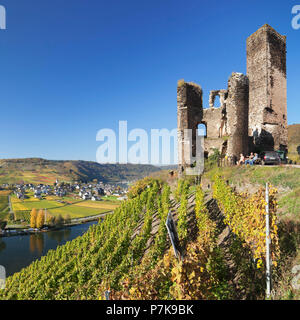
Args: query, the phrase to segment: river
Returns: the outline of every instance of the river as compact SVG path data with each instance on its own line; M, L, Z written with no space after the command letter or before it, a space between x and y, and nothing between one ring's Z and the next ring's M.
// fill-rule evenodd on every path
M0 238L0 265L4 266L6 270L6 276L9 276L29 265L35 260L47 254L50 249L56 249L57 245L62 245L85 233L92 224L97 224L97 221L90 222L65 228L60 230L46 232L28 235L5 237Z

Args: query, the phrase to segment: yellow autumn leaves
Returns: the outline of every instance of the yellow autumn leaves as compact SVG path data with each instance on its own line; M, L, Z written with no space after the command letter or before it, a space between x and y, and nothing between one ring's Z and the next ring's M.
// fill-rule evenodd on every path
M36 208L32 209L30 216L30 224L31 228L37 228L41 229L43 226L45 222L44 217L44 210L41 209L37 212Z
M220 176L214 177L213 196L217 201L225 216L224 221L237 236L248 245L253 255L253 257L257 262L257 268L261 268L263 265L265 260L266 242L266 224L266 211L265 192L262 188L252 195L251 196L246 193L237 194L233 191ZM270 227L271 248L273 265L275 265L280 256L278 238L278 229L276 221L276 213L277 205L276 196L277 190L270 185L269 194L269 205Z

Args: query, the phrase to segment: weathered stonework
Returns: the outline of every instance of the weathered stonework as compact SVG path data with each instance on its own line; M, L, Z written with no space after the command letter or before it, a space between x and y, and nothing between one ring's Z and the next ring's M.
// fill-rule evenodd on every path
M228 84L228 96L226 105L228 126L227 133L229 137L228 144L227 154L234 157L238 157L241 153L245 155L249 153L248 146L248 125L249 103L249 84L248 77L240 73L233 73L229 79Z
M214 107L215 100L216 96L219 96L220 98L220 106L222 109L225 105L225 104L227 97L227 90L214 90L210 92L209 101L209 107L212 108Z
M202 123L205 123L207 127L207 135L205 143L205 150L208 156L212 152L214 148L218 149L223 156L227 155L235 157L238 157L240 153L246 153L248 150L248 138L248 99L249 85L247 77L245 75L238 73L232 73L228 81L228 89L226 90L211 91L210 98L210 108L203 110L203 118ZM220 95L220 107L218 108L213 107L214 99L216 95Z
M240 73L232 73L228 81L228 89L210 91L209 102L209 108L203 108L202 93L201 87L193 83L180 82L177 89L178 113L178 139L179 161L179 174L183 173L185 168L192 165L191 161L184 154L184 143L188 143L183 139L184 129L192 129L192 154L195 155L196 130L199 124L205 124L206 132L204 148L206 156L210 155L215 148L219 150L222 156L226 155L236 160L242 152L245 155L252 151L287 149L287 112L286 89L286 37L281 35L269 26L265 25L247 39L247 76ZM215 107L215 97L220 96L220 107Z
M184 157L184 129L192 129L193 134L192 147L193 153L195 156L195 143L197 126L201 121L203 116L203 112L202 91L201 87L192 83L181 82L178 86L177 91L177 96L178 108L177 112L178 116L178 141L179 163L180 168L179 171L183 171L186 166L190 165L190 160Z
M253 149L258 150L275 150L279 149L283 150L287 150L287 91L286 68L286 37L281 35L268 25L265 25L247 39L247 73L249 80L249 136L251 139Z
M184 139L184 129L192 129L192 156L196 155L195 149L196 131L200 123L206 125L206 134L204 148L206 156L210 155L214 149L218 149L224 157L226 155L238 158L240 153L246 153L248 150L248 98L249 88L248 79L245 75L238 73L232 73L228 82L228 89L211 91L210 96L210 108L203 109L202 95L203 95L201 88L194 84L181 82L177 89L178 111L178 133L179 159L180 172L184 171L184 168L192 165L192 161L184 153L184 144L189 142ZM220 97L220 107L214 107L214 99L218 94Z

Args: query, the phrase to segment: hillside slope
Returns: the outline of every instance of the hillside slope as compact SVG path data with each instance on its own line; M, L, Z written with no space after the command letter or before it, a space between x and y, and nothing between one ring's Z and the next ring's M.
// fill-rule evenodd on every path
M213 198L211 176L219 172L234 188L255 193L268 181L278 188L279 207L279 243L281 254L274 277L275 299L300 298L293 291L290 283L292 266L299 263L300 256L299 251L299 204L297 194L300 169L285 167L235 167L210 170L202 180L205 194L193 185L189 187L185 182L172 193L168 185L156 180L147 188L149 182L140 184L140 189L133 187L135 198L122 203L121 207L97 226L93 226L86 234L50 252L44 257L7 279L7 288L0 293L0 299L102 299L105 290L110 289L112 293L112 299L264 299L265 291L265 271L255 265L249 246L252 242L252 238L245 243L244 234L224 226L224 214L219 205L220 197ZM165 226L166 217L170 209L177 224L178 233L184 253L184 262L178 264L170 247ZM264 207L260 198L250 203L243 194L237 196L248 201L244 209L253 208L248 213L256 212L263 222L257 226L264 229L265 218ZM257 227L251 219L250 228L241 228L246 233L253 229L256 235ZM244 219L242 214L235 219L235 223L243 220L248 226L248 218ZM235 214L245 213L238 205L234 210ZM290 196L290 202L286 203L285 198ZM265 240L265 235L259 233L261 238ZM291 212L290 206L296 211ZM254 245L255 250L260 247Z
M299 162L300 160L300 124L295 124L293 125L289 125L288 128L288 141L289 147L288 145L289 154L290 155L288 155L291 160Z
M101 164L89 161L67 161L47 160L39 158L28 158L24 159L4 159L0 160L0 184L5 183L17 183L23 181L26 183L44 183L53 184L57 179L66 182L79 181L88 182L94 179L105 182L119 182L123 180L133 180L140 179L154 172L160 171L162 168L149 165L121 164Z

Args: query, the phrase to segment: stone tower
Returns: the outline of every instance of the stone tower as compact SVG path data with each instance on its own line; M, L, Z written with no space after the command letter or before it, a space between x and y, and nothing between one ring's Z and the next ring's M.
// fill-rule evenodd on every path
M203 115L203 104L202 91L201 87L196 84L192 83L187 83L182 80L178 82L177 93L177 107L178 129L178 149L179 157L178 161L179 165L179 173L183 172L185 168L190 166L192 164L191 162L184 153L184 143L186 143L184 140L184 129L192 129L192 152L195 156L195 148L196 132L198 124L201 123Z
M228 97L226 103L227 125L227 133L229 137L228 142L227 154L236 158L238 158L241 153L245 155L248 154L248 125L249 103L249 82L247 77L241 73L232 73L228 81Z
M286 151L288 138L287 129L287 91L286 68L286 37L276 32L273 28L266 24L253 34L247 40L247 74L249 81L249 127L250 147L253 151L274 150L280 149Z

